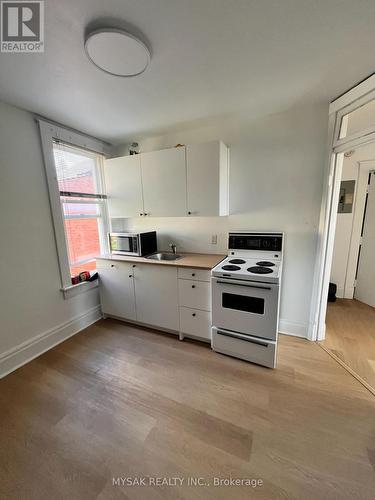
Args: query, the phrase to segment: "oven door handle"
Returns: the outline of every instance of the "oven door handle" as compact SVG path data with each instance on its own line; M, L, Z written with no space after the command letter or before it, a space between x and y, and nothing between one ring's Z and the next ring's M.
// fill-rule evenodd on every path
M262 289L267 290L271 290L271 287L268 287L256 285L250 285L242 283L234 283L233 281L229 281L231 282L217 280L216 283L221 284L232 285L236 286L240 286L244 287Z
M220 335L229 337L241 340L267 348L269 345L268 343L260 341L260 340L251 339L244 335L233 333L226 332L219 330L217 330L217 334Z

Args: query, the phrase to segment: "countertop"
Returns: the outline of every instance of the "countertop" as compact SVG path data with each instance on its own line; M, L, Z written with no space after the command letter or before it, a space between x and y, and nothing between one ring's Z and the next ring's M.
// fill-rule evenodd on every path
M210 270L226 257L226 255L216 254L183 253L178 251L178 254L183 256L179 259L174 261L160 261L144 258L146 257L140 257L121 255L104 254L97 257L97 259L102 259L116 261L134 262L158 265L164 265L178 267L188 267L206 269Z

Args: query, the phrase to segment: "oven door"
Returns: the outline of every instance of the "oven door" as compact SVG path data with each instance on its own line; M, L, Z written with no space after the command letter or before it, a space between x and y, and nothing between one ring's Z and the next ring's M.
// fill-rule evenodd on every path
M273 340L277 339L278 319L279 293L279 286L275 284L241 280L234 280L223 278L212 278L212 322L213 326L231 331Z
M109 239L110 249L112 254L129 255L138 255L139 249L138 239L137 235L132 234L116 233L109 233Z

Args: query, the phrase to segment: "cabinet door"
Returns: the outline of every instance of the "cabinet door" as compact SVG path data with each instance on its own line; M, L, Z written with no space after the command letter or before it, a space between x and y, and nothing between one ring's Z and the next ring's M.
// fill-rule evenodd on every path
M187 196L188 214L194 216L211 216L228 215L228 149L222 142L216 141L201 144L189 145L186 148L187 178Z
M187 216L186 197L186 174L185 151L185 147L180 147L153 152L141 154L141 163L144 203L145 213L149 216L163 217L166 216Z
M177 269L174 267L160 265L146 264L137 264L135 270L134 277L136 301L137 321L154 326L179 331L178 291L177 280Z
M105 161L104 170L106 187L108 198L108 208L110 217L130 217L139 216L144 213L143 206L142 187L141 176L140 155L128 156L110 159Z
M99 277L101 304L103 313L110 315L132 320L136 320L134 285L133 270L132 265L124 262L98 261L97 266Z

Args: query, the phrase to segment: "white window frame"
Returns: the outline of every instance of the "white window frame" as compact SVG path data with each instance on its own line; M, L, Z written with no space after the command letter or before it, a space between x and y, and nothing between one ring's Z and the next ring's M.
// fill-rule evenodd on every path
M61 281L61 289L64 293L65 299L79 292L87 290L97 285L96 283L84 282L77 285L71 285L70 267L63 212L62 213L60 191L57 178L53 148L55 141L88 151L92 153L100 154L106 157L111 155L111 146L104 142L78 132L74 131L68 129L37 117L36 119L38 123L40 131L42 150L47 180L51 210L53 221L55 237ZM109 225L107 206L104 202L102 214L103 220L104 232L107 232ZM105 186L103 174L103 165L101 165L101 183L105 191ZM101 242L105 249L107 249L107 239L101 235Z

